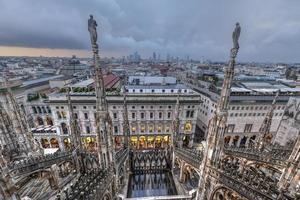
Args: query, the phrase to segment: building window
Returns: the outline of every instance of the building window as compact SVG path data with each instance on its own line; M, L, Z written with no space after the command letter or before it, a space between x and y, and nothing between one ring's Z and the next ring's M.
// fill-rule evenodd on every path
M78 119L78 114L76 113L74 113L75 119Z
M73 109L76 109L76 106L73 106Z
M136 131L136 127L134 126L131 128L132 132L135 132Z
M35 107L32 107L33 112L36 114L37 114L37 111Z
M155 91L153 88L151 92L154 93Z
M133 89L133 94L135 91L135 89Z
M235 125L233 124L229 124L227 128L227 132L229 133L233 133L234 131Z
M144 119L144 113L140 113L141 115L141 119Z
M143 133L145 132L145 126L143 125L141 125L141 130L140 128L142 134Z
M45 107L47 108L48 113L51 113L51 110L49 106Z
M160 131L161 133L161 126L159 125L157 129L159 133Z
M61 127L63 134L68 134L68 129L66 124L65 123L61 123Z
M88 126L86 126L86 133L89 134L90 134L90 127Z
M135 106L132 106L132 109L135 109Z
M88 119L88 113L84 113L84 118L87 119Z
M247 132L251 132L253 124L246 124L245 127L244 132L249 133Z
M66 112L62 111L61 112L62 118L66 119Z
M190 115L190 111L188 111L190 110L186 111L186 117L187 119Z
M194 113L193 109L190 113L190 118L193 118L194 117Z
M38 111L38 113L40 113L41 115L42 111L40 107L37 107Z
M165 90L163 88L162 92L165 93Z
M175 92L173 91L175 90L171 89L171 93Z
M162 112L159 112L159 119L163 118L162 117Z
M83 109L86 109L88 107L84 106L83 105Z
M168 125L166 128L166 132L169 133L170 131L170 127Z
M132 113L132 119L135 119L135 113Z
M57 112L57 118L60 119L62 118L61 114L58 110Z
M167 116L169 120L171 117L171 112L168 112Z
M151 124L149 127L149 132L152 133L153 131L153 126Z
M153 119L153 112L150 112L150 119Z
M116 119L117 119L117 113L113 113L113 118Z
M118 132L118 126L114 126L114 133L117 134Z
M141 94L143 91L143 89L140 89Z

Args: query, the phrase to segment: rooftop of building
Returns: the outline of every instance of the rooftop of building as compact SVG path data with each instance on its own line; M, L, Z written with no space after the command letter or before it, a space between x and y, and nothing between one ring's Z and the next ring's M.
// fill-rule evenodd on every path
M119 82L120 82L120 78L117 76L113 74L106 74L108 75L104 75L103 78L105 88L112 88L117 87ZM94 85L94 79L90 78L90 79L85 80L75 83L71 85L71 88L82 88L93 87Z
M128 79L128 84L131 85L171 85L176 84L177 81L176 78L168 76L164 77L165 76L129 76Z

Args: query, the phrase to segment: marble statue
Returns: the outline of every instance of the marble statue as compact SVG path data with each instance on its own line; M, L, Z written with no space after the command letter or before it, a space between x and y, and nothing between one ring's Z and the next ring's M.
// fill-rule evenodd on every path
M240 23L236 23L236 26L234 31L232 35L233 43L233 49L239 49L239 45L238 41L240 36L241 28L239 24Z
M90 37L92 45L96 45L97 39L97 29L96 31L97 26L97 22L93 19L93 15L90 15L90 17L88 21L88 30L90 33Z

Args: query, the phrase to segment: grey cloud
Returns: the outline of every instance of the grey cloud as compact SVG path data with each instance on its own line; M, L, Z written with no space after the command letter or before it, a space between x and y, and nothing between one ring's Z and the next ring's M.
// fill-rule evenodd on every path
M139 51L145 57L151 56L153 51L160 52L162 57L169 53L175 56L183 56L188 55L196 59L205 58L215 60L227 60L231 44L231 33L236 21L240 22L242 26L242 32L240 42L241 46L239 59L246 61L274 61L295 62L300 60L296 52L300 51L300 14L298 10L300 1L296 0L267 0L263 1L259 0L190 0L186 1L178 0L94 0L87 1L83 0L46 0L42 1L30 0L12 0L8 1L0 0L0 45L51 48L90 49L89 40L87 29L87 18L90 13L94 14L99 24L101 50L117 56L126 55L135 51Z

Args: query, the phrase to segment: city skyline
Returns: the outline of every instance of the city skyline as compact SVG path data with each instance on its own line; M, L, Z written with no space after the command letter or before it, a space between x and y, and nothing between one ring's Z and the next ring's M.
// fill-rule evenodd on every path
M86 30L86 21L89 15L93 13L99 24L98 30L103 41L99 47L103 49L101 57L121 57L137 51L145 58L149 58L153 52L160 52L162 59L168 54L184 58L188 55L193 59L197 60L206 59L219 61L226 60L228 56L225 52L231 46L231 42L225 38L230 37L231 29L238 20L241 24L243 34L240 41L242 45L239 61L278 62L299 62L297 54L300 48L300 42L297 36L300 32L300 25L298 21L300 17L297 10L300 2L278 0L265 2L268 6L262 6L259 0L238 2L232 0L224 2L192 1L188 4L178 1L140 1L131 4L127 1L108 1L104 0L88 2L80 1L75 2L69 1L58 2L46 1L38 3L22 2L14 0L8 2L0 1L0 5L4 7L0 21L0 56L18 56L22 55L27 56L67 56L76 55L80 57L86 57L90 52Z

